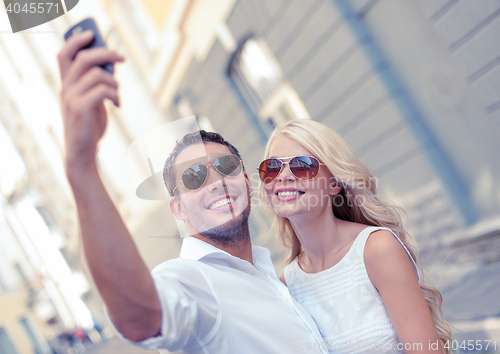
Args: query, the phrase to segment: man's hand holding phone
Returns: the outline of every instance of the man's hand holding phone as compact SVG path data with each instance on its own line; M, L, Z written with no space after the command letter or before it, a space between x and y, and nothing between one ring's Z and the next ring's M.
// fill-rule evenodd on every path
M62 101L62 108L65 136L66 159L68 178L70 170L74 170L77 174L95 166L95 157L98 143L104 133L107 122L107 114L103 103L105 99L109 99L118 107L120 106L118 92L118 84L111 73L99 66L108 63L114 64L123 61L123 57L103 46L81 49L92 43L95 35L93 30L87 30L80 33L75 34L70 37L58 55L58 60L62 83L61 97Z
M123 61L123 57L103 46L93 47L94 31L85 31L83 24L81 33L72 33L58 56L62 85L61 95L65 137L66 161L66 172L76 202L80 224L82 243L86 258L95 283L107 307L110 317L118 330L127 338L137 341L157 335L161 330L162 310L153 280L135 245L132 237L107 191L97 169L95 157L98 143L104 133L107 121L107 115L103 102L107 98L119 107L118 85L110 72L101 67Z

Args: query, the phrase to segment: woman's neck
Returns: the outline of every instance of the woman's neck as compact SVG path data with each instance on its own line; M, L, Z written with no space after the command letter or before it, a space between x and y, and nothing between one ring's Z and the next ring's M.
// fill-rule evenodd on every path
M319 214L311 214L295 216L289 219L294 230L298 238L302 245L303 253L300 257L300 266L307 272L318 272L329 268L338 262L348 250L359 231L357 230L366 226L353 223L336 218L331 209L326 208Z

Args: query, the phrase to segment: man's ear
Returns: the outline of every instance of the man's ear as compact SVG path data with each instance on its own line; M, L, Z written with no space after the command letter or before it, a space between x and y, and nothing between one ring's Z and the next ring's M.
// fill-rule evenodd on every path
M247 186L249 193L250 198L252 198L254 194L253 188L251 184L247 173L245 172L243 172L246 180Z
M187 220L187 216L183 209L182 203L180 201L180 197L176 196L170 198L170 207L172 212L177 219L182 220Z

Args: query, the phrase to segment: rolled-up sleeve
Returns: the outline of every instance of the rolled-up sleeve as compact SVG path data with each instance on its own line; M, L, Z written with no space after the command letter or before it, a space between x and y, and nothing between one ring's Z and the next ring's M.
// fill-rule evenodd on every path
M183 260L176 259L162 264L155 268L151 273L153 278L162 308L162 322L160 335L138 342L133 342L126 339L117 332L121 337L133 344L148 349L166 349L170 351L177 351L181 349L195 349L204 345L215 331L218 322L219 310L217 299L209 283L201 271L194 266Z

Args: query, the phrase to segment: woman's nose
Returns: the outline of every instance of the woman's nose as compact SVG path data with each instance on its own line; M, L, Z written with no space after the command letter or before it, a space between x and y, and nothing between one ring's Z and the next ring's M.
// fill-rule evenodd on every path
M286 162L283 167L278 177L278 180L282 181L283 180L290 180L295 179L295 177L292 172L291 173L290 167L288 162Z

